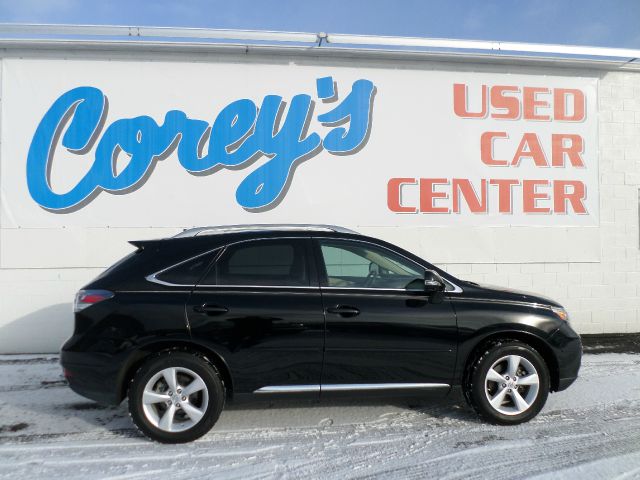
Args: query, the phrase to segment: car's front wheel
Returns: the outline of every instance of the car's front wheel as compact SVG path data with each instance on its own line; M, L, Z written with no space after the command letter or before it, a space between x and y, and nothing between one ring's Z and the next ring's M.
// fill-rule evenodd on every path
M216 422L223 408L225 395L224 386L216 369L201 356L185 352L169 351L153 357L140 367L133 377L129 389L129 411L132 419L141 432L153 440L165 443L179 443L192 441L207 433Z
M531 346L516 340L494 341L484 349L471 366L465 390L466 397L473 408L484 418L492 423L506 425L518 424L528 421L537 415L543 407L548 396L550 379L547 365L541 355Z

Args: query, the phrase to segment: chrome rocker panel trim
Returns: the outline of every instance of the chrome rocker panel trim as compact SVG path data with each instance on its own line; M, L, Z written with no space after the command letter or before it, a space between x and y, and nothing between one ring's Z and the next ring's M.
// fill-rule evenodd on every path
M262 387L252 392L257 394L278 393L292 393L327 392L381 390L425 389L439 389L450 388L450 384L440 383L378 383L376 384L333 384L321 385L300 385L268 386Z

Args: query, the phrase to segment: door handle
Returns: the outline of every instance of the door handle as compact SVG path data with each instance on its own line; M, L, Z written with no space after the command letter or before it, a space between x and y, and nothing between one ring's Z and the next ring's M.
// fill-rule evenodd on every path
M219 315L226 313L229 311L227 307L216 305L208 304L204 304L200 306L193 306L193 310L198 313L202 313L210 316Z
M329 313L336 314L342 317L354 317L360 314L360 310L354 307L343 305L337 305L334 307L329 307L325 310Z

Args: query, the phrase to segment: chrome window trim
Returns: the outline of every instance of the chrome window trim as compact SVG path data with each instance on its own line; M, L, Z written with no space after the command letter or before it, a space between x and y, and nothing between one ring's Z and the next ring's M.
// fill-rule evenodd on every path
M144 278L148 281L166 286L177 287L188 287L195 288L204 287L208 288L215 287L228 287L266 288L318 288L315 286L271 286L249 285L219 285L199 284L195 285L187 284L175 284L158 279L157 276L170 269L199 257L218 250L221 250L214 258L212 262L216 263L229 247L242 243L264 240L285 240L311 238L311 237L280 236L282 237L263 237L244 239L218 246L201 254L199 254L163 269Z
M401 257L413 264L418 266L420 269L433 271L420 264L400 253L388 247L370 241L359 239L332 237L313 237L320 242L322 239L329 238L333 240L348 242L357 242L375 246L384 249ZM326 287L321 285L321 289L327 289L325 288L352 290L354 289L363 290L391 290L408 291L405 289L377 288L371 288L365 287L361 288L351 287ZM452 282L445 278L441 277L446 284L450 285L453 289L447 291L445 286L445 293L459 293L463 292L463 289L453 282Z
M361 290L370 291L376 291L381 292L388 291L409 293L416 292L413 290L402 289L392 288L382 288L360 287L338 287L320 286L321 290L344 291L357 291ZM446 290L442 293L450 294L448 293L462 293L463 291L460 287L444 278L443 277L443 281L450 285L454 288L451 290Z
M156 272L146 276L145 278L147 281L165 286L176 287L189 287L194 288L196 284L176 284L164 281L157 278L157 276L169 270L200 257L210 254L218 250L222 251L215 255L211 262L216 262L225 247L220 247L220 246L202 253L191 257Z
M165 286L174 287L194 287L194 285L179 284L175 284L163 281L156 278L156 276L163 272L158 272L153 274L152 274L145 277L146 280L150 282Z
M272 386L265 386L255 390L253 393L257 394L274 393L287 393L328 392L353 391L374 390L392 390L415 389L429 389L450 388L450 384L442 383L375 383L373 384L332 384L294 385Z
M199 257L210 253L216 250L220 250L219 254L214 257L213 262L217 262L224 254L228 248L235 245L254 241L267 240L285 240L311 238L318 240L325 239L329 239L350 242L357 242L375 246L396 254L422 269L427 269L413 260L400 253L385 246L367 240L337 237L314 237L281 236L277 237L262 237L243 239L222 245L203 253L184 260L145 277L147 281L166 286L175 287L206 288L274 288L292 288L296 289L301 288L313 288L341 290L350 291L357 290L378 291L385 290L390 291L407 292L407 289L385 289L362 287L363 288L345 287L330 287L311 285L307 286L281 285L276 286L254 285L222 285L200 284L196 285L184 284L175 284L159 280L157 276L170 269ZM445 289L445 293L462 293L463 289L453 282L443 277L444 282L453 288L450 290ZM311 257L308 261L314 261Z
M276 285L222 285L202 284L198 284L196 288L219 288L223 289L228 288L255 288L278 289L300 289L319 290L320 286L298 286Z
M394 292L407 294L411 295L422 292L418 290L413 290L393 288L382 288L360 287L319 287L325 291L333 291L337 292L342 291L348 292L359 291L367 291L384 293L385 292ZM442 293L451 293L451 291L446 291Z

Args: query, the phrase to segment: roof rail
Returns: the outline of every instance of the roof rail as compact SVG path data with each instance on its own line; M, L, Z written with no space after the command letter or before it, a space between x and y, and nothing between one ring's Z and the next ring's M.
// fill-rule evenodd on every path
M241 232L260 231L306 231L333 232L357 234L359 232L339 226L320 224L248 224L246 225L230 225L214 226L198 227L187 229L171 238L185 238L206 235L210 235Z

